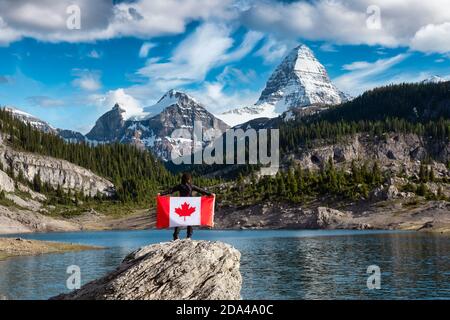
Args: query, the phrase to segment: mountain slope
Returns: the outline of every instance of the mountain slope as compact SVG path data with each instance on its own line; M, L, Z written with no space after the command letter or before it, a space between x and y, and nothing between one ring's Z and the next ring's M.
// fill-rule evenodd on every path
M215 129L224 132L228 127L224 122L218 119L194 99L188 95L182 92L171 90L162 97L156 105L156 108L164 105L164 109L157 115L138 120L131 119L125 123L125 130L120 140L122 142L136 144L151 149L157 156L166 161L170 159L172 153L181 157L183 148L190 148L193 142L192 137L195 122L200 122L203 130L210 129ZM176 129L183 129L187 135L180 137L172 136Z
M400 118L412 122L419 122L423 123L432 120L436 120L440 118L450 118L450 82L430 82L428 83L407 83L396 85L391 85L374 89L366 92L357 98L353 100L319 114L317 117L323 120L334 121L338 121L342 119L346 121L373 120L381 120L391 117Z
M172 149L175 155L181 155L184 148L190 148L193 141L192 136L194 126L194 122L199 121L204 129L216 129L222 132L229 128L225 123L206 110L204 106L185 93L174 90L169 90L154 106L146 108L143 115L125 120L123 116L124 111L120 106L116 104L113 109L101 116L92 130L87 134L87 138L91 141L104 142L120 142L135 145L143 149L148 149L152 151L160 158L167 161L171 158ZM187 137L172 137L172 133L178 129L185 129Z
M115 105L112 109L101 116L96 122L94 126L86 136L89 140L93 141L106 142L113 142L117 140L121 133L123 129L125 121L123 115L125 111L119 104L115 104Z
M40 186L41 182L47 182L54 188L60 186L72 191L88 191L95 187L95 180L89 178L98 174L100 183L105 179L113 183L116 188L116 198L122 202L147 203L152 200L147 195L155 193L163 187L174 183L174 178L151 153L139 150L132 146L124 144L103 144L95 146L85 143L68 143L60 137L51 133L47 133L27 125L7 111L0 109L0 132L3 139L5 161L0 161L4 166L4 170L14 172L17 177L33 179L32 184L47 189L46 185ZM78 168L73 175L66 175L62 170L71 165ZM42 176L37 182L33 180L41 174L45 176L47 180ZM71 187L81 181L80 188Z
M281 113L293 107L299 107L311 105L335 105L343 102L343 94L332 84L324 67L315 57L312 51L306 45L302 45L291 51L291 52L276 69L269 79L259 99L256 103L257 106L272 105L275 107L275 112Z
M13 117L25 123L30 125L35 128L44 132L51 133L55 133L58 131L57 130L46 122L30 114L11 106L6 106L2 107L3 110L10 113Z
M338 90L329 78L325 68L315 57L311 49L304 45L300 45L294 49L289 53L275 70L267 82L266 86L255 105L232 110L224 113L219 117L230 124L235 125L259 117L266 117L273 118L292 108L299 108L314 105L325 106L336 105L348 100L348 96Z
M448 80L437 75L434 75L430 77L426 79L425 79L420 83L426 84L433 83L437 83L444 82L448 81Z
M57 135L64 139L65 141L73 143L86 141L85 136L79 132L70 130L55 128L45 121L38 118L37 117L11 106L5 106L0 108L1 109L9 113L16 119L26 124L28 124L32 127L43 132Z

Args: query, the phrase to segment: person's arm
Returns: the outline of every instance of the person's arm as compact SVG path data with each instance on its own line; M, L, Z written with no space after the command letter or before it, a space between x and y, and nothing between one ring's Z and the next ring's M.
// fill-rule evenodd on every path
M198 187L194 185L192 185L192 190L197 192L203 195L207 195L210 196L214 194L208 191Z
M179 188L178 184L177 186L173 187L168 190L164 191L158 194L162 196L171 194L180 190L178 190Z

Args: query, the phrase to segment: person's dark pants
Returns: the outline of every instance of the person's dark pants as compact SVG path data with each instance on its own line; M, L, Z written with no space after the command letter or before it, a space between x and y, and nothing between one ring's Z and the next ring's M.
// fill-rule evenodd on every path
M174 228L173 239L175 240L179 239L179 237L180 227L176 227ZM193 228L192 226L188 226L187 229L187 238L191 238L193 234Z

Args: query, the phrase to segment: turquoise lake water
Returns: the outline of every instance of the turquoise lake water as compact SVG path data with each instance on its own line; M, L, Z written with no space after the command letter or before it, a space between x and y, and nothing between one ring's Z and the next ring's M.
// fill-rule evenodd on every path
M241 271L243 278L242 299L450 299L450 237L410 232L301 230L297 231L257 231L249 230L237 231L195 230L194 239L217 240L231 244L241 252ZM46 299L57 294L69 291L66 287L66 281L69 276L66 272L68 265L80 266L82 284L102 276L114 269L129 252L144 245L170 240L172 231L146 230L142 231L114 231L28 234L11 236L32 239L78 243L105 247L105 249L17 258L0 261L0 294L10 299ZM367 268L371 265L379 265L381 273L381 288L369 290L367 286Z

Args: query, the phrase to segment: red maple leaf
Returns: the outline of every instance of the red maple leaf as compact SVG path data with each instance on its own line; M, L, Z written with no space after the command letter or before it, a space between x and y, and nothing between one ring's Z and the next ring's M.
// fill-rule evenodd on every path
M175 213L177 213L180 217L184 217L184 221L186 221L186 217L188 217L190 216L194 213L196 208L194 207L190 207L190 204L189 204L186 202L182 204L181 207L175 208Z

